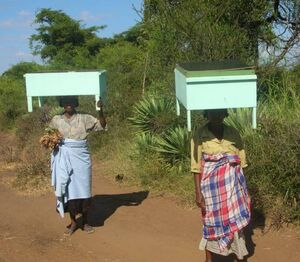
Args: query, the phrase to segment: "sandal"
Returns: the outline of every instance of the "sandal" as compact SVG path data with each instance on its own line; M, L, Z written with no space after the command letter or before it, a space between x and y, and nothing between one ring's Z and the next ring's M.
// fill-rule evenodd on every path
M91 226L87 224L86 223L83 227L83 231L87 232L89 234L93 233L94 231L95 233L95 229Z
M76 225L69 225L64 233L64 235L72 236L71 235L78 229L78 226Z

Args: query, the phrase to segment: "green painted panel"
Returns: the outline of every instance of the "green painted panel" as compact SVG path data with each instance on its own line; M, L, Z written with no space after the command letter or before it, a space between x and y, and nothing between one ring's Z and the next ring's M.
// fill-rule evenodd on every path
M198 77L213 76L217 76L250 75L255 74L254 67L239 62L234 60L223 60L225 61L209 62L194 62L180 63L176 65L176 69L180 71L181 73L187 77Z

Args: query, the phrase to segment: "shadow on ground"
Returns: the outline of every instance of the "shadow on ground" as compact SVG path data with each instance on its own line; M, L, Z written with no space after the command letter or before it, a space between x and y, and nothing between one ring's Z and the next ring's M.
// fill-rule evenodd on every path
M137 206L141 204L147 197L150 191L141 191L139 192L135 192L123 194L107 195L95 195L92 199L92 203L91 210L89 216L89 223L91 226L98 227L103 226L105 222L119 207L124 206Z

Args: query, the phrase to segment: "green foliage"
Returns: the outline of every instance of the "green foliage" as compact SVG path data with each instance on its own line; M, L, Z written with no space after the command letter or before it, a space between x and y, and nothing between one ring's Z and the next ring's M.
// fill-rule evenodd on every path
M133 111L133 117L129 118L130 123L136 128L138 132L142 132L146 133L148 132L153 133L160 134L164 132L169 128L173 127L178 124L178 122L175 116L175 109L174 100L166 97L146 97L141 100L134 106Z
M146 133L140 133L136 134L134 142L136 151L139 156L146 155L146 156L153 155L159 157L162 162L169 166L169 168L174 167L180 170L189 162L190 148L189 149L190 140L189 135L186 128L177 127L170 129L163 134L153 134L148 132Z
M30 143L30 139L36 139L35 143L38 145L38 137L39 137L43 134L45 127L46 124L49 119L48 117L43 110L37 109L32 112L33 113L28 113L23 115L17 120L16 125L17 128L16 133L18 146L23 149L26 145L26 144Z
M136 45L140 45L143 44L144 38L145 37L144 26L142 22L139 22L128 30L114 36L114 40L117 42L123 42L125 41Z
M51 120L55 115L59 115L63 113L64 111L64 109L58 106L54 107L53 107L49 109L49 112L47 112L47 116L48 120Z
M136 149L137 149L138 154L144 155L148 155L153 153L155 147L156 149L157 145L157 136L154 135L148 132L147 133L139 132L135 137L135 141L134 139Z
M259 108L259 116L258 120L259 126L258 130L251 136L245 136L246 150L250 167L246 170L249 184L252 189L255 202L258 207L269 212L277 219L282 219L278 223L293 221L300 218L300 196L299 192L300 182L300 176L299 172L300 168L300 143L299 127L300 125L300 94L290 80L294 77L285 76L281 81L272 83L275 89L282 89L279 96L276 92L269 95ZM285 208L280 211L278 207L274 212L274 201L281 201ZM284 213L280 212L284 210Z
M24 78L24 74L29 73L40 72L45 70L45 67L34 62L20 62L13 66L2 74L5 76L9 78L15 78L13 79L23 80Z
M0 120L2 127L12 127L15 121L19 116L25 112L25 89L23 86L22 82L17 80L11 79L7 77L0 77Z
M16 171L16 177L14 181L13 186L20 190L30 193L44 193L50 190L50 152L40 146L39 139L44 133L47 119L45 117L45 112L42 110L35 110L34 112L24 115L17 120L16 140L19 163L18 168Z
M150 56L152 59L155 70L166 71L166 68L171 72L178 61L188 61L195 60L206 61L224 59L237 59L246 62L254 63L258 55L257 51L259 39L265 38L266 33L270 31L271 25L265 22L264 18L268 13L270 7L266 1L258 0L252 0L247 2L233 0L224 2L219 0L209 1L201 1L195 0L183 1L147 0L145 4L144 16L146 32L148 33Z
M97 57L97 68L105 68L108 72L108 104L109 114L119 118L121 120L127 119L130 114L132 105L142 96L143 64L143 54L140 49L132 44L125 42L115 43L115 46L108 46L100 50L100 51Z
M178 127L173 128L169 130L161 136L157 137L156 145L153 146L154 150L158 152L162 155L164 159L173 164L183 163L188 161L190 156L190 138L189 133L186 128Z
M252 125L252 109L248 108L239 108L235 109L228 109L229 117L225 118L224 123L235 128L237 130L238 130L241 136L245 136L253 134Z
M189 148L189 135L187 129L179 126L180 122L178 117L175 114L175 109L174 100L164 96L148 96L139 101L134 107L133 112L133 116L128 119L137 132L135 142L139 154L153 155L160 156L162 161L167 165L176 166L181 169L183 165L185 165L189 158L190 149Z
M36 29L38 33L31 36L30 39L30 45L35 55L41 55L41 59L47 59L51 60L60 53L62 57L64 53L66 56L74 54L74 50L83 46L86 49L88 54L92 56L96 54L105 42L96 36L97 31L104 28L104 26L95 26L87 28L84 28L79 21L74 20L63 12L44 8L39 11L36 15L35 23L40 26Z

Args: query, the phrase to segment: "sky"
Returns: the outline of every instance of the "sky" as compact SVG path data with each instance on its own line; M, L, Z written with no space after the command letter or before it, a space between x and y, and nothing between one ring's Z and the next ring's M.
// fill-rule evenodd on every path
M22 61L42 63L40 58L32 55L29 46L29 38L32 34L36 33L35 29L36 25L32 24L35 18L35 14L42 8L50 8L54 10L61 10L73 19L80 20L85 27L106 25L106 28L98 32L98 37L109 37L127 30L141 20L139 16L134 9L140 10L142 6L143 0L0 0L0 75L12 66Z

